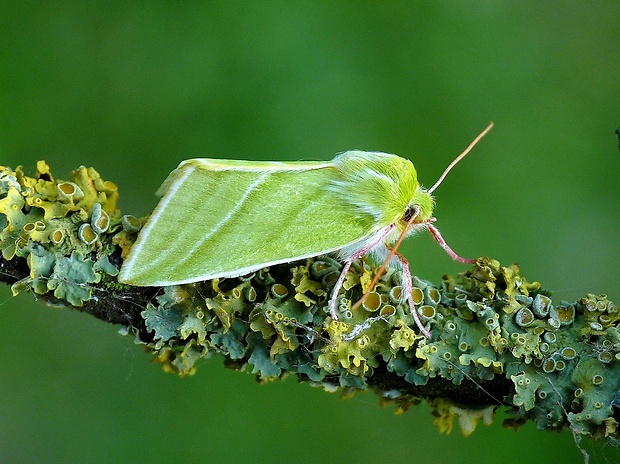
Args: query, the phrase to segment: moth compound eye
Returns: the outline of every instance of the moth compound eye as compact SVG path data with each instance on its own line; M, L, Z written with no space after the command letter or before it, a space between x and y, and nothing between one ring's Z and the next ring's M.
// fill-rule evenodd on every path
M402 219L404 222L408 222L415 216L419 213L419 207L415 205L409 205L406 209L405 211Z

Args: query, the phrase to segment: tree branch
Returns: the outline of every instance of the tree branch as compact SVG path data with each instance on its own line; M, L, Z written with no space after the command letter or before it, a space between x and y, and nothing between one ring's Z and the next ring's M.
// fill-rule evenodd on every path
M531 419L542 429L571 428L574 434L617 441L620 400L620 332L618 328L620 312L605 295L587 295L575 302L554 302L538 282L528 283L515 265L503 267L496 261L481 257L471 269L455 277L445 276L438 285L414 277L413 295L419 315L433 336L428 340L417 332L407 305L400 304L400 276L388 271L361 308L351 309L371 281L375 270L367 262L357 261L345 279L345 294L339 299L341 320L333 321L326 308L329 294L342 266L327 255L271 267L242 278L217 280L162 288L138 288L119 283L116 276L142 222L116 210L117 188L112 182L102 180L96 170L82 167L70 173L68 181L55 180L45 162L38 162L35 177L27 177L21 169L0 168L0 280L10 285L14 294L27 289L47 304L69 306L123 327L150 350L167 371L181 375L194 374L197 360L215 353L223 355L229 368L250 369L261 381L294 374L302 381L346 394L371 388L385 401L395 401L401 411L425 398L432 405L439 430L449 431L456 415L465 434L471 433L480 419L490 423L498 406L504 406L512 417L505 425L517 427Z

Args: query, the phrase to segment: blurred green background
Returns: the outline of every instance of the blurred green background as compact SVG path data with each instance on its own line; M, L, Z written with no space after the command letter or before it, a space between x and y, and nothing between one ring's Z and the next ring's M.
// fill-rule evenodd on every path
M490 255L505 263L520 262L524 276L541 281L559 299L573 300L589 292L606 293L620 303L618 178L620 154L613 131L620 125L620 2L603 2L205 2L69 2L63 3L3 2L0 12L0 163L34 172L36 159L46 159L58 178L84 163L119 185L123 211L142 216L156 205L154 190L179 161L193 157L249 158L266 160L329 159L337 152L354 148L392 152L414 160L422 183L428 186L491 119L496 127L436 190L438 224L450 245L463 256ZM379 408L377 397L366 393L345 401L292 379L258 386L251 375L226 370L218 357L200 363L197 376L181 379L163 373L130 339L116 335L116 328L74 311L42 307L28 293L13 299L5 287L1 294L0 461L9 463L56 462L378 462L461 463L584 462L569 433L542 433L530 423L518 432L501 428L501 417L464 440L457 426L450 437L437 433L426 405L396 417L393 407ZM428 236L410 239L404 250L416 274L438 282L443 274L461 272L465 266L452 262ZM611 446L585 444L595 462L611 462L620 455Z

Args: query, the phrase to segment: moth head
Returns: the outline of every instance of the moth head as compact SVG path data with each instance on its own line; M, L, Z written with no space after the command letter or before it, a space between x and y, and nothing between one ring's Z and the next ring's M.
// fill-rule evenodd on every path
M405 225L413 219L412 225L428 222L431 219L435 203L434 199L430 193L422 187L418 187L416 190L412 199L405 210L401 219L402 224Z

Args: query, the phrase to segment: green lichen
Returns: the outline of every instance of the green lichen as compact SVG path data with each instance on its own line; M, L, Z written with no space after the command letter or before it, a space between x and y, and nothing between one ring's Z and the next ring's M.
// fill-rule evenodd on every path
M535 420L540 428L570 427L582 434L616 436L615 400L620 380L620 332L613 323L616 307L603 296L590 296L571 304L564 302L556 308L537 282L530 283L520 275L516 266L506 268L491 259L480 259L472 269L456 277L446 276L439 287L417 279L414 291L421 305L417 309L433 335L429 340L418 333L406 306L398 302L399 276L389 273L382 278L376 290L378 296L370 312L362 307L353 309L350 303L361 296L361 285L353 285L341 300L342 319L334 322L326 311L327 289L320 281L322 274L311 271L334 265L321 257L287 265L277 266L249 278L182 286L188 297L175 303L163 296L167 303L178 308L201 297L206 304L205 315L200 319L211 337L198 337L205 353L219 352L233 359L246 361L263 381L295 373L301 378L330 390L337 389L348 392L370 388L374 375L393 376L412 386L428 386L431 392L434 379L445 379L456 385L473 382L476 386L505 378L513 384L512 393L499 398L489 396L472 410L445 398L432 400L441 430L451 430L446 424L457 415L465 434L470 434L480 418L489 423L494 408L502 403L515 418ZM398 392L374 387L382 396L396 399L401 410L414 399L407 387ZM167 356L170 371L177 365L187 366L193 372L193 364L173 362L184 353L176 349L174 357ZM283 296L273 297L273 281L293 291ZM369 267L357 265L358 278L350 281L363 282ZM174 343L197 339L177 335ZM230 330L233 323L236 328L234 337L223 338ZM385 317L379 313L383 306L393 308ZM528 318L526 325L520 317L525 311ZM576 391L582 392L579 400L574 400ZM249 292L255 295L250 302L246 296ZM607 325L603 330L592 321ZM154 332L169 329L164 324ZM245 361L234 365L243 368Z
M29 271L12 285L14 294L26 288L50 301L79 307L95 302L94 289L104 289L111 295L134 291L137 302L119 319L153 355L166 371L186 376L195 373L198 360L218 354L224 357L227 367L250 370L263 382L295 374L299 379L347 396L359 390L374 389L384 402L394 402L399 413L425 398L433 408L439 430L449 432L456 417L465 435L473 431L480 420L489 424L500 404L512 416L505 425L517 425L532 419L541 430L569 427L579 435L617 439L620 416L620 310L604 295L589 295L575 302L554 302L539 283L525 280L516 265L505 267L488 258L480 258L471 268L455 277L446 275L438 285L415 277L412 292L419 316L432 335L428 339L420 334L407 305L402 303L401 275L389 270L373 289L368 288L377 269L363 259L353 264L338 300L339 320L332 319L326 306L342 265L331 257L322 256L266 268L247 276L153 289L134 289L115 281L119 265L134 241L142 221L116 210L118 194L115 184L103 180L94 169L82 167L70 174L68 180L55 180L45 162L38 162L35 177L27 177L21 169L0 168L0 251L5 262L22 261ZM372 291L363 306L353 305L367 289Z
M35 175L29 178L19 166L14 172L8 167L0 167L0 248L4 260L25 259L30 270L29 275L11 285L14 295L27 288L39 295L52 295L58 301L64 301L73 306L81 306L93 296L93 284L100 282L103 276L115 277L118 272L117 267L111 264L109 257L118 250L113 241L116 234L124 231L122 218L117 210L118 189L112 182L104 181L94 169L82 167L70 173L68 181L54 179L47 164L39 160Z

